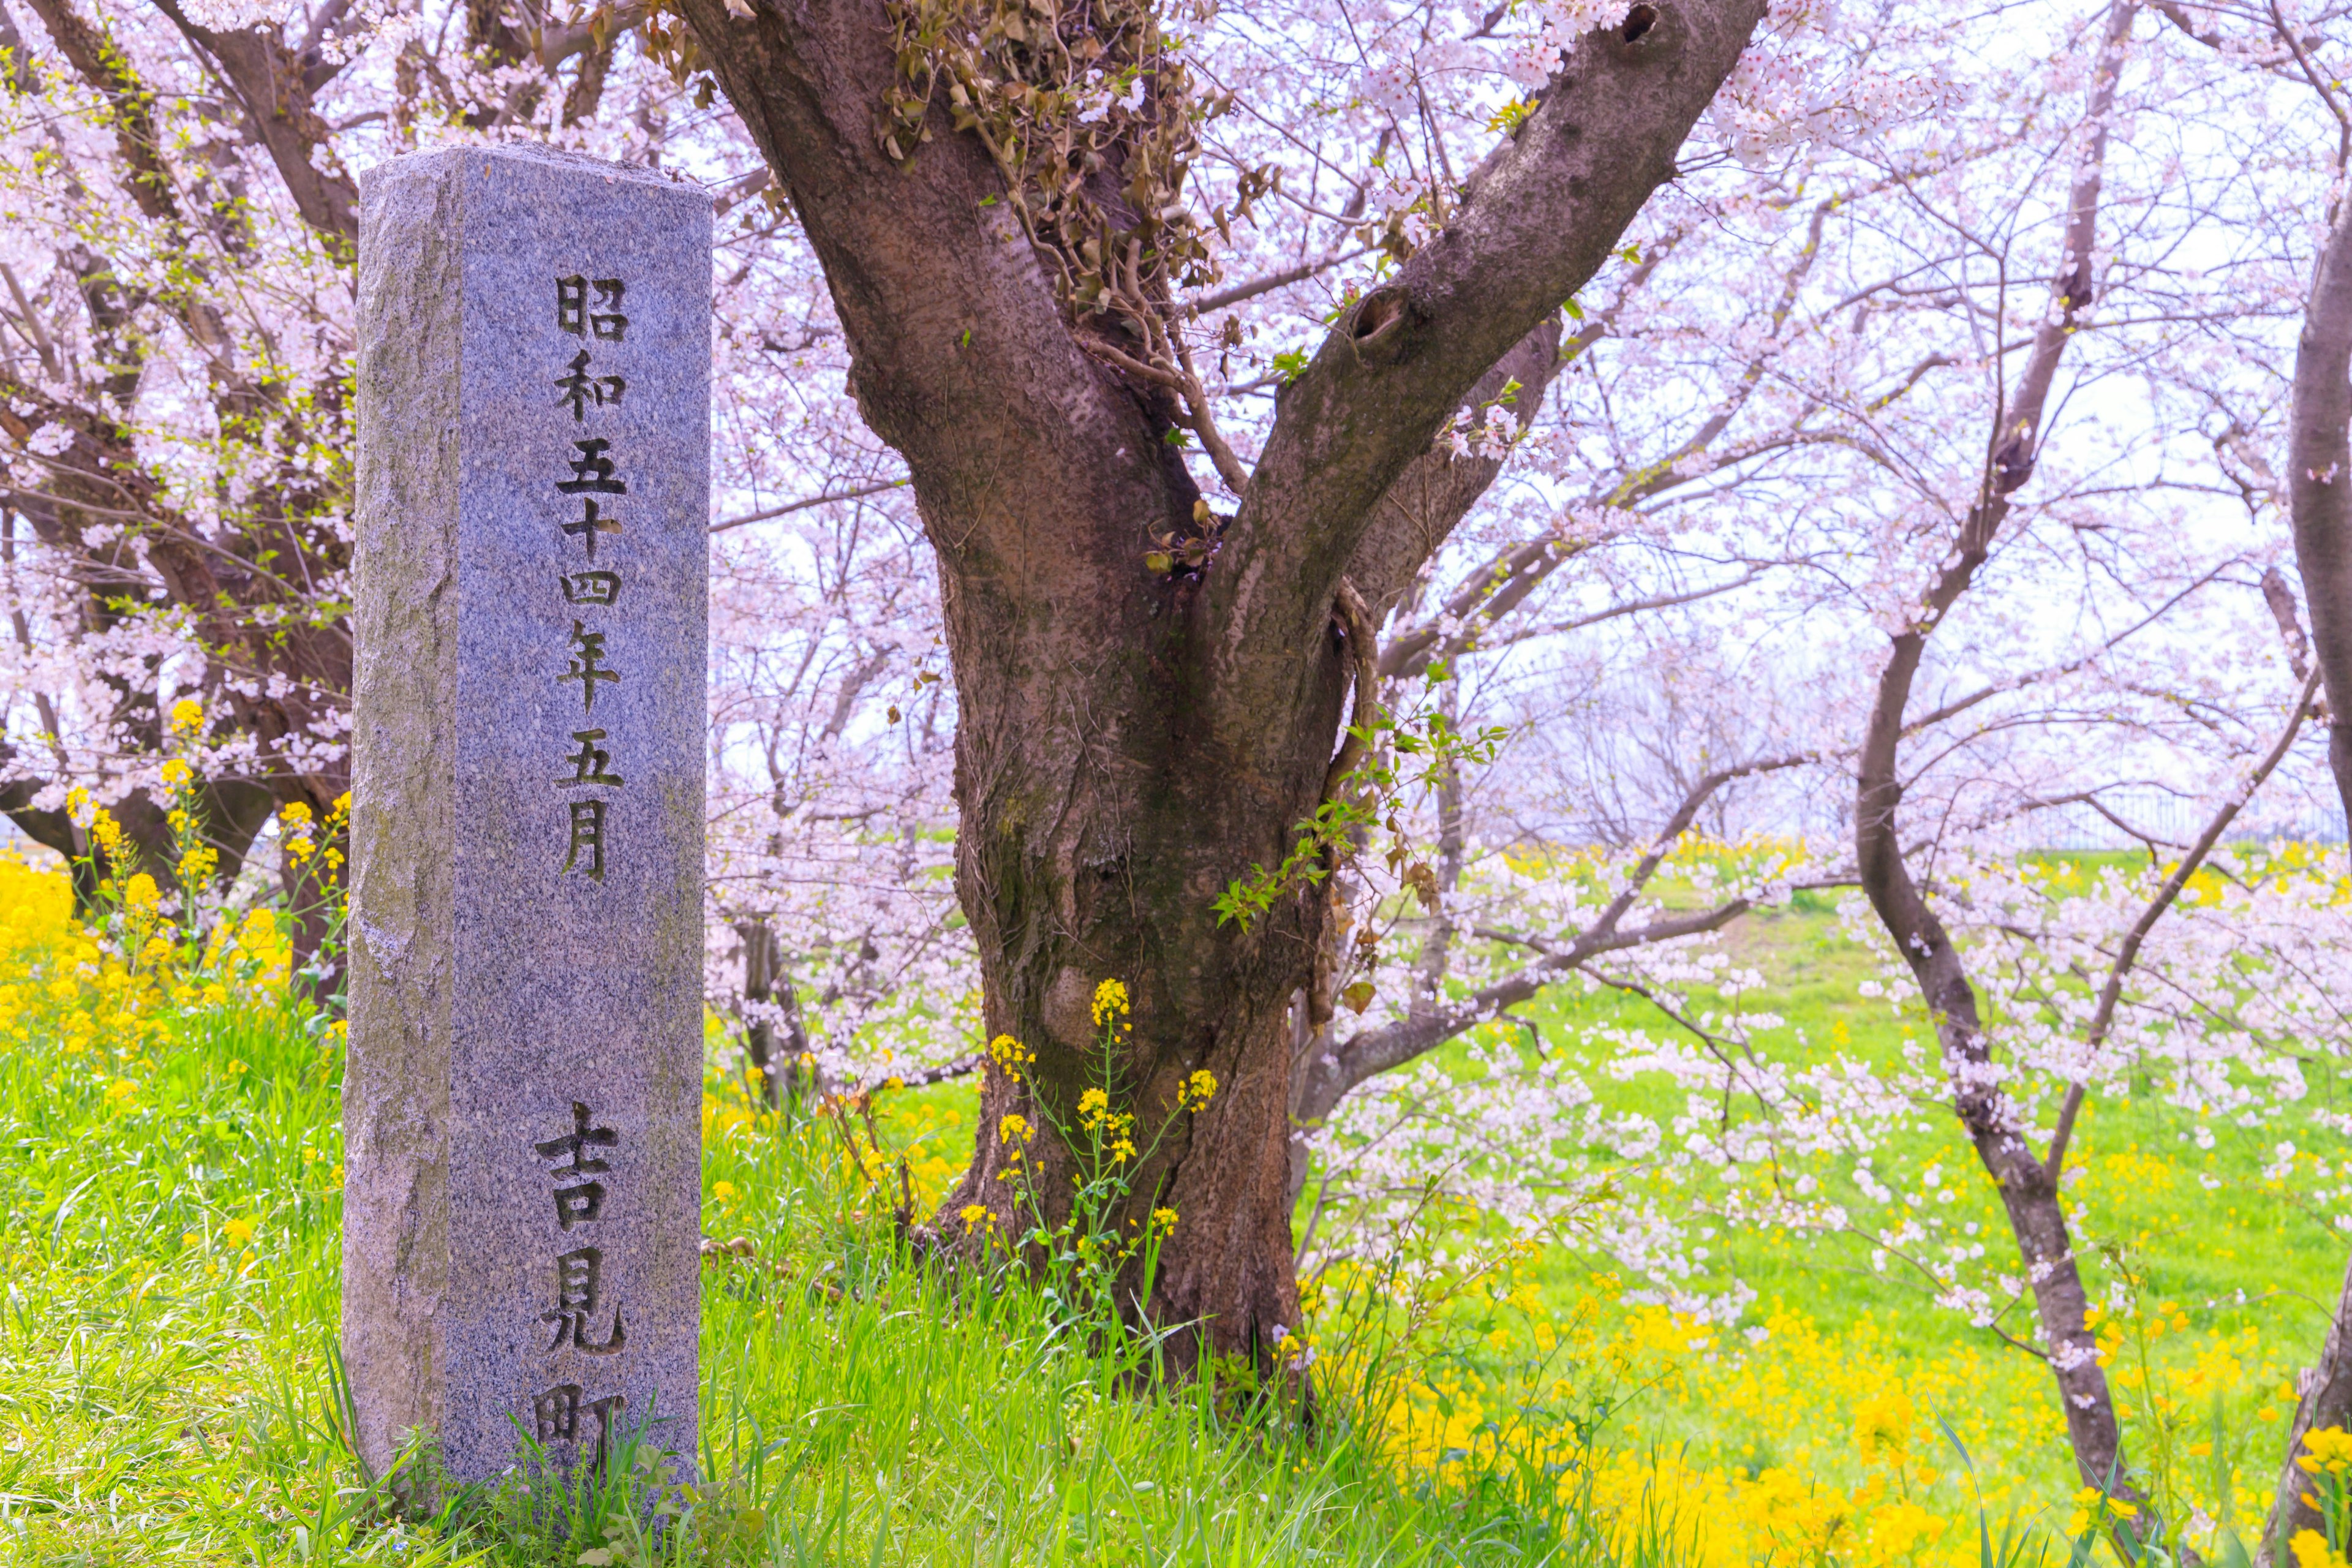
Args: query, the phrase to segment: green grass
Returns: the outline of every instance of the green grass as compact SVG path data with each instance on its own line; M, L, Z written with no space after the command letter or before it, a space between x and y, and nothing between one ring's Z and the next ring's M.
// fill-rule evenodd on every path
M6 1193L0 1373L0 1557L27 1564L383 1563L572 1563L612 1542L552 1539L491 1499L424 1522L394 1519L383 1488L366 1484L340 1436L331 1357L337 1312L339 1068L334 1041L298 1010L247 994L166 1018L133 1047L101 1037L69 1053L68 1018L101 1002L87 988L70 1003L19 989L16 1041L0 1053L0 1189ZM829 1128L762 1122L732 1110L714 1117L705 1179L737 1190L712 1228L751 1238L758 1256L705 1268L703 1487L688 1528L669 1533L664 1552L688 1560L787 1564L1583 1563L1599 1555L1545 1477L1498 1467L1422 1489L1399 1484L1337 1406L1315 1436L1210 1403L1205 1386L1154 1398L1127 1392L1134 1357L1089 1352L1019 1289L970 1289L960 1301L903 1254L886 1214L844 1175Z
M831 1130L751 1116L718 1047L707 1135L705 1230L752 1252L705 1267L702 1487L664 1550L690 1561L839 1564L1667 1563L1905 1564L1976 1560L1979 1484L1999 1525L2012 1510L2049 1562L2074 1488L2045 1373L1929 1302L1854 1239L1725 1233L1716 1260L1761 1293L1738 1324L1678 1324L1593 1279L1606 1261L1571 1243L1547 1248L1447 1308L1435 1352L1398 1370L1440 1457L1399 1473L1397 1406L1332 1400L1312 1436L1198 1388L1138 1397L1132 1354L1092 1352L1021 1288L950 1289L904 1256L881 1198L848 1176ZM340 1063L335 1033L254 984L129 1015L102 975L78 977L58 920L25 916L26 883L0 881L0 1561L28 1563L577 1563L602 1549L625 1562L629 1537L553 1540L495 1497L404 1521L352 1461L332 1398L339 1233ZM2249 1536L2280 1458L2280 1384L2313 1351L2343 1266L2344 1240L2260 1173L2276 1138L2338 1161L2346 1140L2286 1122L2195 1149L2184 1116L2138 1093L2095 1110L2078 1144L2080 1232L2098 1289L2128 1265L2145 1300L2178 1303L2179 1329L2118 1364L2134 1452ZM1796 908L1744 923L1734 943L1776 981L1769 1005L1811 1040L1885 1061L1920 1020L1856 992L1873 970L1823 907ZM1947 1215L1978 1223L1990 1253L2011 1244L1948 1111L1927 1106L1888 1144L1877 1170L1897 1191L1933 1163L1962 1180ZM1605 1076L1587 1030L1644 1020L1638 1004L1565 990L1536 1011L1549 1048L1582 1056L1612 1108L1671 1113L1680 1095ZM884 1125L935 1189L969 1144L968 1086L891 1097ZM1873 1451L1855 1437L1864 1417L1904 1429ZM1963 1469L1938 1424L1967 1444L1974 1472ZM2315 1100L2345 1092L2315 1067Z
M2092 1101L2070 1155L2067 1202L2089 1290L2176 1307L2154 1342L2130 1344L2111 1368L2135 1465L2166 1468L2178 1493L2238 1534L2256 1534L2282 1460L2289 1378L2316 1353L2346 1268L2347 1238L2322 1211L2262 1173L2275 1143L2292 1139L2304 1156L2340 1165L2352 1145L2307 1116L2347 1100L2346 1064L2320 1058L2306 1064L2307 1102L2252 1131L2214 1116L2215 1148L2195 1146L2196 1118L2165 1102L2145 1080L2126 1096ZM1894 1490L1892 1468L1858 1452L1853 1424L1863 1402L1894 1389L1912 1399L1916 1417L1906 1494L1964 1526L1976 1483L2049 1529L2062 1524L2076 1483L2053 1386L2041 1362L1934 1304L1929 1289L1897 1264L1875 1264L1870 1242L1855 1236L1797 1236L1726 1226L1716 1238L1711 1286L1743 1279L1759 1296L1740 1322L1706 1334L1705 1371L1653 1361L1657 1379L1624 1406L1613 1437L1667 1447L1694 1470L1751 1478L1776 1464L1850 1496ZM1771 978L1760 1005L1786 1020L1766 1048L1789 1056L1794 1038L1880 1065L1894 1063L1904 1041L1931 1037L1912 994L1865 1001L1858 987L1879 972L1820 898L1744 920L1727 942L1739 963ZM1920 1206L1958 1228L1973 1222L1988 1259L2016 1272L2016 1250L1995 1194L1947 1106L1925 1105L1902 1121L1874 1159L1876 1176L1900 1194L1937 1166L1957 1200ZM1664 1121L1684 1107L1681 1091L1654 1079L1612 1080L1593 1030L1633 1026L1664 1037L1672 1028L1637 999L1562 986L1534 1010L1548 1045L1577 1062L1612 1110L1639 1110ZM1590 1286L1598 1258L1571 1246L1549 1249L1538 1272L1548 1313L1560 1319L1612 1305ZM1799 1163L1831 1194L1870 1214L1843 1156ZM1977 1473L1966 1476L1935 1423L1948 1423L1966 1444ZM1781 1324L1761 1345L1742 1344L1739 1329ZM2022 1334L2021 1311L2004 1325Z

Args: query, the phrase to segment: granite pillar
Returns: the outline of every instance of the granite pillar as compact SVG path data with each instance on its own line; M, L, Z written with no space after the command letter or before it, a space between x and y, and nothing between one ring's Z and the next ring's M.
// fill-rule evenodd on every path
M706 610L711 204L698 185L541 148L446 150L396 159L362 176L353 631L356 668L342 1341L364 1460L380 1474L408 1431L430 1431L450 1477L476 1480L513 1464L526 1434L568 1468L628 1423L690 1461L695 1450L698 1291Z

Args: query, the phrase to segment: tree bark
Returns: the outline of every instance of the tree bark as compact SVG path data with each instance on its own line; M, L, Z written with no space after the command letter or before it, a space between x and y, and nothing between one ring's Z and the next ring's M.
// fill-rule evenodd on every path
M1334 604L1390 493L1473 389L1593 275L1653 189L1760 18L1762 0L1695 0L1656 7L1654 25L1590 34L1454 222L1346 316L1280 399L1268 446L1202 568L1156 574L1141 563L1155 533L1189 533L1202 494L1171 438L1184 416L1163 389L1108 367L1075 330L1009 207L996 163L935 105L925 140L902 164L885 155L877 131L898 63L882 0L756 0L747 19L715 0L683 0L683 11L711 68L791 198L826 275L852 353L851 384L868 425L903 455L938 563L957 695L958 891L981 957L985 1028L1018 1038L1037 1058L1023 1078L987 1074L974 1163L944 1212L979 1203L1014 1225L1001 1118L1016 1113L1040 1130L1024 1151L1037 1191L1065 1194L1077 1157L1051 1134L1087 1088L1107 1088L1150 1147L1119 1223L1161 1205L1180 1213L1144 1312L1198 1330L1171 1345L1181 1371L1203 1349L1272 1363L1273 1331L1298 1321L1286 1189L1292 994L1307 983L1326 914L1319 889L1303 889L1247 927L1218 923L1213 903L1231 880L1281 860L1321 800L1356 650L1335 625ZM1135 1021L1104 1085L1090 1003L1097 982L1113 976L1129 988ZM1381 552L1384 578L1408 577L1437 542L1400 526ZM1178 1087L1201 1069L1220 1085L1204 1112L1180 1110Z
M2311 621L2311 644L2326 696L2329 763L2349 823L2352 819L2352 209L2340 200L2316 259L2294 375L2287 462L2290 521ZM2303 1500L2310 1478L2294 1464L2305 1436L2315 1428L2352 1426L2352 1269L2348 1271L2315 1364L2301 1375L2298 1408L2288 1438L2274 1500L2266 1521L2263 1559L2280 1561L2287 1542L2301 1530L2320 1528L2317 1512Z
M1895 822L1902 794L1897 760L1907 703L1931 635L1968 589L2034 465L2042 417L2059 363L2093 292L2092 261L2109 111L2136 6L2133 0L2116 0L2110 11L2086 116L2089 131L2071 193L2063 269L2053 283L2053 309L2035 337L2024 372L1995 420L1978 500L1962 522L1952 557L1937 574L1913 623L1892 639L1857 765L1856 847L1861 886L1913 975L1935 1023L1957 1117L1999 1190L2023 1264L2081 1479L2137 1505L2145 1500L2126 1472L2114 1402L2086 1320L2087 1301L2057 1185L2058 1172L2028 1147L2013 1105L1999 1089L1972 984L1948 932L1908 871Z

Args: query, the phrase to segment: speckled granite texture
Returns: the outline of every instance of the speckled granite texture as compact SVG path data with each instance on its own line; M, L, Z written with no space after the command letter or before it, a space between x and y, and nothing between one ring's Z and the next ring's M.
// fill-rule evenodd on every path
M530 148L415 154L362 179L352 1013L347 1082L343 1342L365 1459L381 1471L409 1428L436 1431L447 1471L460 1481L495 1473L516 1458L520 1427L565 1462L593 1449L610 1422L654 1419L663 1447L695 1454L711 209L708 192L666 176Z

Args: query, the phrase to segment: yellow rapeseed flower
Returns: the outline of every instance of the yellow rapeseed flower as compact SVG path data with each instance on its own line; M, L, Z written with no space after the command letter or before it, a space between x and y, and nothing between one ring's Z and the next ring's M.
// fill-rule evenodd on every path
M1010 1035L1001 1034L992 1040L988 1048L989 1058L1013 1082L1022 1081L1021 1067L1035 1060L1034 1053L1030 1052Z
M152 917L159 910L160 890L152 877L142 871L131 876L123 886L122 899L125 909L135 917Z
M723 1180L713 1183L712 1194L714 1200L724 1203L732 1199L738 1194L738 1189L731 1183Z
M1034 1131L1024 1116L1017 1113L1008 1113L1001 1119L999 1126L1000 1142L1027 1142L1034 1135Z
M2331 1558L2325 1537L2316 1530L2305 1529L2296 1533L2290 1542L2290 1549L2297 1568L2330 1568Z
M1192 1073L1179 1090L1179 1102L1182 1109L1196 1112L1204 1109L1217 1091L1219 1082L1208 1069L1200 1069Z
M1153 1226L1162 1234L1171 1230L1180 1219L1179 1212L1172 1207L1161 1206L1152 1210L1151 1219Z
M2069 1519L2066 1531L2069 1535L2080 1536L2094 1528L2095 1513L2098 1523L2132 1519L2137 1515L2137 1508L2127 1500L2102 1493L2100 1489L2086 1487L2078 1490L2074 1497L2074 1509Z
M255 1226L249 1221L240 1218L225 1221L221 1232L234 1245L242 1246L251 1242L255 1233Z
M126 858L127 837L119 824L103 806L95 808L89 828L90 835L104 853L111 859L119 861Z
M984 1223L992 1223L992 1216L986 1205L978 1204L964 1205L960 1211L966 1235L970 1234Z
M192 774L192 769L184 760L174 758L166 761L161 767L161 779L167 787L177 790L187 783Z
M1898 1389L1856 1402L1853 1433L1857 1449L1865 1461L1885 1459L1899 1463L1906 1458L1908 1439L1916 1414L1907 1396Z
M183 698L173 703L170 716L171 727L174 733L184 737L192 736L202 730L205 717L203 703L193 698Z
M1871 1521L1872 1540L1884 1561L1913 1559L1922 1547L1934 1545L1947 1529L1950 1521L1908 1500L1881 1506Z
M2311 1430L2305 1438L2305 1453L2296 1458L2297 1465L2310 1474L2352 1475L2352 1435L2339 1426Z
M1129 999L1128 991L1123 983L1115 978L1107 978L1097 985L1092 1001L1092 1016L1097 1028L1111 1026L1125 1018L1129 1013Z

